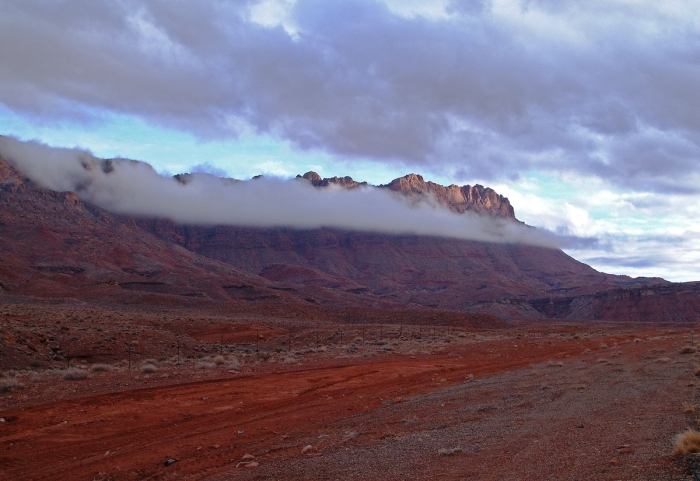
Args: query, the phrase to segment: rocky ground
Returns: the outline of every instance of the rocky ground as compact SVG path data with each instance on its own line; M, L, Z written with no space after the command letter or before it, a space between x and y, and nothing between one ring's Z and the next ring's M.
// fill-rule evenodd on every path
M453 326L331 324L322 320L294 321L233 314L199 316L189 312L144 312L92 306L0 305L4 335L0 384L0 471L1 479L84 480L191 479L221 480L236 479L547 479L676 480L691 476L694 459L671 456L674 435L697 424L695 405L700 406L700 381L695 375L700 356L692 346L689 326L522 323L492 330Z

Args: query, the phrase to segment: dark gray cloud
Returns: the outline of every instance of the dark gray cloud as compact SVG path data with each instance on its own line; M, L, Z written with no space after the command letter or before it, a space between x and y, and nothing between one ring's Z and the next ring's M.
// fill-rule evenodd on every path
M506 14L488 0L456 0L448 4L445 17L399 16L378 0L297 0L287 21L295 26L295 33L251 22L252 1L175 2L162 0L44 2L37 0L1 0L0 27L0 101L12 110L46 119L98 117L103 109L144 118L156 124L188 131L204 139L236 136L243 127L289 140L301 148L318 148L346 158L361 157L387 163L411 164L420 169L488 179L517 177L520 172L539 169L595 175L632 190L687 193L697 192L700 161L699 32L696 7L658 2L513 0L514 10Z

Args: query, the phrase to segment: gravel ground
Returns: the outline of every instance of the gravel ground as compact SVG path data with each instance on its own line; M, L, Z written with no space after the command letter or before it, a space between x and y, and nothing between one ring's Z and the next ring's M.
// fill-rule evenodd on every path
M671 456L673 436L695 421L693 413L683 414L683 403L695 403L697 387L693 385L695 357L679 355L674 349L662 357L644 342L624 346L597 352L484 377L387 405L374 411L338 421L332 432L345 431L345 436L324 437L322 433L315 443L323 455L280 459L251 470L233 471L223 476L213 476L210 481L230 479L392 479L565 480L684 480L684 463Z

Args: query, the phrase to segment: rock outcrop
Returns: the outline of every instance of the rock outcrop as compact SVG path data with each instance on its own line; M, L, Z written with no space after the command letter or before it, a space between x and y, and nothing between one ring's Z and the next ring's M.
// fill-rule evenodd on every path
M326 187L330 185L336 185L347 188L356 188L362 186L367 186L368 182L358 182L354 180L349 176L339 177L335 176L330 178L323 178L316 172L311 171L304 174L303 176L297 175L297 178L305 179L312 183L316 187Z
M446 205L455 212L460 213L470 211L500 217L515 219L514 209L507 198L496 193L493 189L478 185L472 186L466 185L461 187L454 184L446 187L429 181L425 181L421 175L411 174L394 180L390 183L382 187L405 195L420 196L433 196L440 202Z
M431 197L454 212L461 213L468 211L515 220L514 210L507 198L496 193L493 189L479 185L472 186L468 185L460 186L455 185L445 186L426 180L420 175L412 173L394 180L388 184L378 186L407 196L422 199ZM317 187L326 187L330 185L336 185L347 188L355 188L368 185L368 182L358 182L348 176L342 177L322 178L318 173L311 171L301 175L297 175L297 179L304 179Z

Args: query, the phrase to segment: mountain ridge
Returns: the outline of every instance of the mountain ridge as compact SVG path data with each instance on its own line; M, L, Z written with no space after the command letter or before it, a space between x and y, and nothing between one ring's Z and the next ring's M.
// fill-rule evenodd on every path
M556 249L520 244L504 244L416 235L383 234L332 229L255 228L177 224L173 220L116 215L81 200L74 192L58 192L39 188L0 157L0 246L4 255L0 261L0 295L103 299L131 303L235 303L240 307L261 302L294 310L310 308L335 309L414 309L441 312L483 313L505 318L638 321L694 321L700 304L700 283L673 284L656 278L632 278L601 273Z

